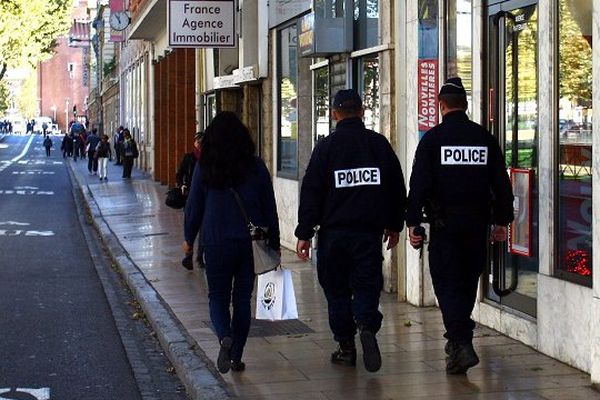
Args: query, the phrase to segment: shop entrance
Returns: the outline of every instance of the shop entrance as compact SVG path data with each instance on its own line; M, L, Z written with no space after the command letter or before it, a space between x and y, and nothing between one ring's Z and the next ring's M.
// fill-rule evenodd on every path
M493 245L490 250L489 280L487 280L487 299L536 317L538 261L538 200L538 59L537 54L538 6L536 1L526 0L507 1L491 1L487 12L488 42L487 91L488 95L487 120L490 131L497 137L505 155L506 166L511 176L515 198L515 221L509 226L509 243Z

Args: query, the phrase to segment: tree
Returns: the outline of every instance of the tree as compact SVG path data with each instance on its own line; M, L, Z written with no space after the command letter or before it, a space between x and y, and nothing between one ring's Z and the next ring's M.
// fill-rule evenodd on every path
M3 115L10 107L10 98L11 94L7 83L2 81L0 81L0 115Z
M0 0L0 81L3 77L8 67L17 67L28 64L32 66L51 57L56 43L56 39L67 33L71 25L70 20L73 0Z

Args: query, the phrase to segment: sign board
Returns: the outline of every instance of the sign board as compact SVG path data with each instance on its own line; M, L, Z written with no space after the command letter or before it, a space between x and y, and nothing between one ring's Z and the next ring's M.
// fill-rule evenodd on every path
M438 124L439 117L437 100L438 74L438 59L421 59L418 63L418 131L423 134Z
M169 0L168 16L169 34L169 46L184 48L231 48L236 46L236 39L235 20L236 12L234 0Z
M514 197L514 214L515 218L509 227L509 237L508 244L510 253L530 257L532 254L532 194L533 169L528 169L510 168L510 175Z
M312 5L312 0L269 0L269 28L272 28L292 19L305 12L310 10Z
M314 35L315 13L311 13L306 15L301 19L299 24L298 43L299 48L300 56L306 56L314 54Z

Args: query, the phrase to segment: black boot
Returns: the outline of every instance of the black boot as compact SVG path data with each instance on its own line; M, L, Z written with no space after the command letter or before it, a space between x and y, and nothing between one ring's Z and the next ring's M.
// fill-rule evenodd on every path
M346 341L341 341L339 344L338 350L331 354L331 362L335 364L349 366L356 366L356 361L357 355L354 340L350 340Z
M450 342L450 340L446 347L446 352L448 353L446 370L448 374L465 374L469 368L473 367L479 363L479 359L473 347L472 343L464 343Z
M231 349L233 342L231 337L224 337L220 342L220 348L217 361L217 367L220 373L226 373L230 370L231 366Z
M366 370L370 372L374 372L378 371L381 367L382 360L375 333L367 329L360 329L360 338L363 350L363 359L364 365Z

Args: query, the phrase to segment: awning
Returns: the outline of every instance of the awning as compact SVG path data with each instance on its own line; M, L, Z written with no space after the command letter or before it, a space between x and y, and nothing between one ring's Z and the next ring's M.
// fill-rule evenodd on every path
M69 32L69 47L89 47L90 43L90 22L86 21L81 21L73 20L73 24Z

